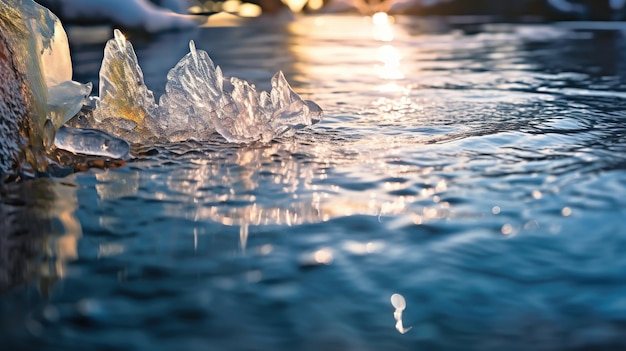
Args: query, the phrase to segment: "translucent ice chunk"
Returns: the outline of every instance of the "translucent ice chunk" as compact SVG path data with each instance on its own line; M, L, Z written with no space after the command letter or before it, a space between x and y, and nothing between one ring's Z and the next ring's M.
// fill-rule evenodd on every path
M273 138L274 134L269 125L269 114L262 102L265 98L261 99L254 86L245 81L233 77L230 81L233 87L232 96L227 100L228 94L223 98L221 109L218 110L217 119L215 120L216 130L226 139L231 142L244 143L258 140L266 142Z
M272 115L271 120L272 128L278 135L297 130L320 122L323 116L323 112L320 106L312 101L306 100L302 100L291 88L281 71L274 75L271 82L272 86L271 95L272 109L271 107Z
M221 99L228 99L223 90L223 78L221 69L215 67L211 59L205 51L197 51L194 42L190 41L190 52L179 61L176 66L169 71L165 89L166 93L160 98L159 105L160 118L159 122L163 129L165 135L163 137L171 141L176 141L188 139L207 139L215 130L213 123L217 116Z
M115 158L124 158L129 154L130 146L126 141L99 130L93 129L86 129L66 127L62 127L56 132L55 143L56 147L62 149L78 154L83 154Z
M67 36L58 18L48 10L30 0L18 0L16 5L20 12L29 34L29 39L26 43L27 52L23 58L19 53L17 59L25 62L27 74L33 91L35 107L45 111L43 116L35 117L35 131L40 133L46 119L51 120L54 127L58 128L78 112L92 89L91 83L83 84L72 81L72 64Z
M322 117L321 107L310 101L303 101L291 88L280 71L272 79L272 90L269 94L265 92L258 93L253 85L235 77L231 78L232 92L225 90L221 69L215 66L205 51L196 50L193 40L190 44L190 53L184 57L168 75L166 91L160 102L162 114L159 119L164 129L182 136L181 130L188 130L187 137L199 139L208 137L215 130L230 142L243 143L257 141L266 142L284 134L293 134L295 130L319 122ZM195 132L190 132L190 128L196 128Z
M322 110L315 102L302 100L291 88L281 71L272 78L272 89L270 93L264 92L258 93L254 86L243 80L234 77L229 80L232 90L225 89L221 68L215 66L207 53L196 49L194 42L190 41L190 50L168 74L165 92L156 106L152 92L146 86L132 46L117 29L113 39L108 42L105 51L105 56L100 73L100 97L91 120L92 126L104 130L133 142L142 142L150 140L173 142L190 139L207 140L215 131L230 142L243 143L258 141L267 142L279 136L293 134L296 130L319 122L322 117Z
M51 120L55 129L59 128L80 111L82 107L87 101L92 88L91 83L85 84L81 84L74 81L68 80L48 88L48 98L47 107L49 119Z
M106 46L100 73L100 81L99 85L100 99L96 103L96 107L93 116L96 122L101 122L109 118L118 118L128 120L136 123L137 132L141 134L145 129L147 134L151 134L154 127L153 119L155 115L157 106L153 94L144 83L143 73L138 64L134 49L119 30L115 30L113 39L109 40ZM113 133L117 132L114 130L106 130Z

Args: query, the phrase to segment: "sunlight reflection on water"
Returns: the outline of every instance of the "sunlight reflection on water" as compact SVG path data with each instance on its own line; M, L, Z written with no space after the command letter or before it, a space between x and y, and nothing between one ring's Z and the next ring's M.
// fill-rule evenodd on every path
M165 72L186 48L182 44L193 38L225 70L265 88L271 74L281 68L302 97L319 102L328 117L313 129L267 145L232 146L217 137L210 142L133 147L134 160L125 168L106 171L96 170L71 176L71 193L49 201L62 218L74 219L83 232L72 243L77 256L66 255L64 275L47 299L31 297L29 284L9 291L0 300L0 338L10 346L39 345L72 350L72 345L159 350L208 347L233 350L353 349L525 350L530 345L542 350L617 349L624 348L624 259L619 250L624 244L626 134L624 130L624 44L622 34L571 29L555 25L456 23L451 19L394 18L391 42L377 39L371 18L313 15L282 26L259 21L245 27L211 28L135 41L149 86L164 86ZM77 71L88 79L94 75L95 47L77 48ZM391 316L390 295L394 309L402 316Z

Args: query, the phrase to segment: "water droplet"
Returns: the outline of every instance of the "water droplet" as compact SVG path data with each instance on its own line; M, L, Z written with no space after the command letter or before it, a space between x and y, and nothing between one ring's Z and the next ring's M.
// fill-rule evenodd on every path
M300 265L303 267L311 267L323 265L327 265L331 264L334 259L333 252L329 249L323 248L325 249L320 249L314 252L310 253L303 254L299 260Z
M504 224L501 229L502 234L507 235L508 235L512 234L513 230L513 229L512 225L508 224Z
M323 249L317 251L314 256L316 262L320 264L329 264L333 261L333 256L331 251L327 249Z
M565 207L561 210L561 214L565 217L571 216L572 212L571 208L567 207Z
M402 295L395 293L391 296L391 302L395 309L396 308L398 310L404 310L406 307L406 302L405 298Z

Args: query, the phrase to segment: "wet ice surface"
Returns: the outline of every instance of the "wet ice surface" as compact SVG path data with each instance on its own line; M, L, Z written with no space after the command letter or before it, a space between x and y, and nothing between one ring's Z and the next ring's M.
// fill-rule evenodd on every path
M114 137L100 130L94 129L90 129L62 127L56 131L55 138L55 147L69 151L75 154L82 154L122 159L127 157L130 151L130 147L129 143L122 139Z
M39 180L33 212L51 223L31 239L41 254L25 255L35 276L0 295L0 340L11 349L32 348L54 350L90 349L333 350L529 350L610 350L626 348L625 268L626 166L624 38L620 32L579 30L557 26L501 25L450 25L445 22L397 18L389 42L390 28L378 29L356 17L312 17L284 27L261 24L249 27L200 29L199 33L162 36L148 42L134 41L148 86L165 87L166 72L187 50L188 39L210 52L215 63L268 91L271 75L281 68L301 97L318 102L325 112L325 120L313 128L268 144L241 146L227 144L218 136L208 141L166 144L132 150L137 158L122 169L81 173L58 180ZM98 49L77 47L75 71L88 78L97 76ZM2 195L5 203L25 191L13 188ZM163 46L172 54L163 58Z

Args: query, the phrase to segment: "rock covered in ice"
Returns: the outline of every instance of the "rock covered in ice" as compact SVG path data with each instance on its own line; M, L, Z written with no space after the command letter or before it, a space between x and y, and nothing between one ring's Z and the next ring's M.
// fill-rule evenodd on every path
M91 91L91 84L82 84L72 81L72 67L68 41L66 34L59 19L47 9L35 3L31 0L2 0L2 6L11 7L19 12L18 18L13 21L23 20L26 31L21 33L22 41L14 54L14 59L22 63L34 97L34 108L42 112L37 114L35 124L36 129L42 128L46 119L51 120L53 125L58 128L77 113L80 109L84 101Z
M0 26L3 49L10 54L2 58L7 79L0 80L0 90L13 92L3 96L4 102L11 108L0 116L3 140L0 144L0 154L3 154L0 169L0 173L4 172L20 158L34 169L42 170L48 165L44 155L46 147L51 145L50 139L46 144L46 131L52 129L52 137L55 130L79 111L85 99L91 90L91 84L80 84L72 81L72 68L67 37L58 18L47 9L30 0L0 0Z
M322 119L322 110L315 102L303 100L291 88L281 71L275 74L271 81L272 89L269 93L265 92L258 93L254 86L243 80L234 77L229 80L232 90L225 89L223 76L220 68L215 66L206 52L195 48L194 42L190 41L190 50L168 74L165 93L156 105L153 94L145 85L142 72L131 44L117 29L113 38L107 44L100 74L100 98L90 119L93 126L133 142L157 141L174 142L190 139L207 140L215 131L230 142L243 143L258 141L266 142L283 135L291 135L298 129L317 123Z
M22 131L21 125L28 122L28 112L26 98L23 93L26 85L22 75L17 71L14 63L11 59L11 50L3 34L0 38L0 175L8 173L14 164L21 149L26 146L26 140L21 137ZM0 21L4 19L0 16Z

